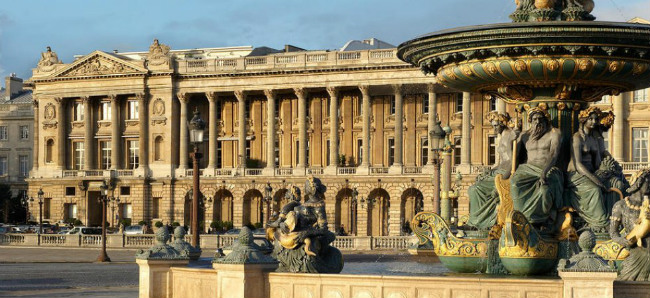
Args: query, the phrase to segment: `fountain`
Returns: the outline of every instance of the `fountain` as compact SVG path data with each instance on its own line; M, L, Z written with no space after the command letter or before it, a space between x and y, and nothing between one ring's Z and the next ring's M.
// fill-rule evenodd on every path
M435 213L427 212L416 215L411 224L421 247L430 247L450 270L458 272L486 272L489 265L501 263L508 272L517 275L547 274L555 270L558 259L568 259L577 247L576 229L588 228L594 231L597 241L593 251L607 260L619 262L629 254L622 242L610 239L608 232L613 203L624 197L627 185L615 161L596 145L594 150L583 151L581 147L600 142L602 132L610 127L614 115L588 106L604 96L650 87L650 25L595 21L591 13L595 4L590 0L516 0L516 11L510 16L515 22L455 28L427 34L401 44L398 50L399 59L420 67L424 73L434 75L440 84L459 90L498 97L515 106L516 118L532 128L525 131L515 123L515 128L521 131L513 145L512 170L493 174L494 186L498 192L497 219L486 228L466 227L452 227ZM498 254L489 252L488 247L497 241Z

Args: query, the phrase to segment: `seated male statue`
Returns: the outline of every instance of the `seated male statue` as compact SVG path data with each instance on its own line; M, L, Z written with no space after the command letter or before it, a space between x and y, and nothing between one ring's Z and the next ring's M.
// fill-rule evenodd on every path
M469 187L468 192L470 200L470 217L467 226L483 230L489 229L496 223L497 215L496 209L499 203L499 196L496 189L495 178L498 174L502 175L504 179L508 179L511 175L513 147L513 141L517 139L518 132L509 126L510 118L509 113L502 114L495 112L488 113L488 118L495 132L499 137L499 142L497 146L498 158L493 166L478 176L475 184Z
M553 226L558 210L562 205L563 176L559 169L555 166L560 152L561 142L561 132L552 126L548 112L544 109L536 107L528 110L528 121L531 127L519 136L517 143L517 168L510 181L511 185L511 193L514 210L521 211L533 225L539 228L544 227L548 228Z

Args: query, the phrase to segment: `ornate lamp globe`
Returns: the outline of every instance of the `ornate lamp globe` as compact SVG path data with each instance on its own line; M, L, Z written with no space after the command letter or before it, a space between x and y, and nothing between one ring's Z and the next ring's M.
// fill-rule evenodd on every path
M444 146L444 142L446 134L446 133L441 126L441 122L437 121L432 130L430 133L432 139L432 143L431 146L432 150L437 151L443 148Z
M43 188L40 188L37 194L40 201L44 196L44 193L42 189Z
M102 181L102 185L100 187L101 193L103 196L107 196L108 190L108 184L107 186L106 181Z
M204 131L206 125L204 121L200 116L200 112L196 108L193 118L189 121L190 138L190 142L197 145L203 142L204 136Z

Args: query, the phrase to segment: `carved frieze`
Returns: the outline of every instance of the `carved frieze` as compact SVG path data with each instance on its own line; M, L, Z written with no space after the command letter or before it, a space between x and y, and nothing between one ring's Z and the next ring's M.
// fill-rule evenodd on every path
M164 44L159 43L158 39L154 39L153 43L150 46L149 50L149 54L147 58L147 66L170 66L170 47Z
M53 120L56 116L56 109L54 105L55 104L49 103L45 106L44 113L44 119L47 120Z
M99 55L96 55L88 59L69 70L65 71L61 76L68 77L83 76L94 75L117 74L138 73L139 71L132 67L117 61L113 61Z

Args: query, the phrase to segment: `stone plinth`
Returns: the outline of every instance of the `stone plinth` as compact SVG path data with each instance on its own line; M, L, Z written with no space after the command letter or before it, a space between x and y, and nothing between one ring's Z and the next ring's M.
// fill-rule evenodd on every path
M563 298L570 298L595 297L604 298L614 298L614 281L617 276L617 272L580 272L560 271L559 275L562 279L564 283Z
M241 298L254 297L268 297L268 291L265 272L273 271L277 268L278 264L226 264L214 263L213 267L217 272L218 286L217 293L217 297Z
M151 260L137 259L136 262L139 266L139 298L163 298L172 297L173 287L171 267L187 266L190 260Z

